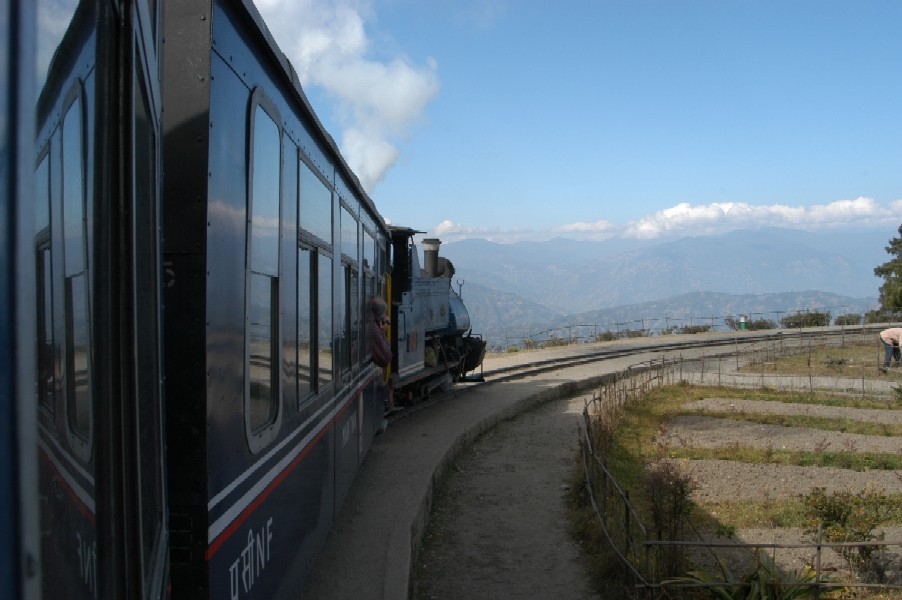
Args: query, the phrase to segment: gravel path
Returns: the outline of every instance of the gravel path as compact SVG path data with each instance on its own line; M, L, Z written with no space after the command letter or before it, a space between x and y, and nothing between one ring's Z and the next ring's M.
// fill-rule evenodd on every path
M413 585L415 600L531 600L542 598L561 600L586 600L598 597L591 590L578 548L567 532L566 496L577 448L577 423L585 401L578 398L552 402L502 424L487 433L461 456L436 497Z
M577 442L576 428L583 398L553 402L492 429L461 456L436 498L414 581L414 600L502 600L546 598L583 600L598 597L590 587L578 549L567 533L565 489L571 475ZM830 491L880 489L889 493L902 493L902 471L857 472L843 469L747 464L717 460L678 460L698 485L694 498L701 502L738 499L759 500L799 497L817 485ZM665 446L723 447L734 444L776 449L843 450L902 453L902 440L889 436L870 436L803 428L772 426L704 416L681 416L670 422L657 442ZM690 405L693 410L732 411L739 413L800 414L892 424L902 423L902 411L842 408L713 398ZM737 539L755 542L802 541L803 531L792 529L753 529L737 531ZM901 539L902 527L889 528L886 539ZM807 558L800 555L791 559L795 568L803 564Z

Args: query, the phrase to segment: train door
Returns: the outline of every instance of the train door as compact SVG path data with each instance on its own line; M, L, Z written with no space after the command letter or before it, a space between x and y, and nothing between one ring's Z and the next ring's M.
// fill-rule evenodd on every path
M92 237L91 315L93 428L97 526L96 583L99 598L152 599L167 595L167 515L164 476L160 312L160 130L161 98L158 60L160 3L156 0L106 0L98 4L94 147Z
M159 185L160 91L157 60L159 45L157 0L39 0L37 137L35 167L33 254L36 266L37 392L43 598L157 599L167 595L166 512L163 472L160 309Z
M129 464L123 472L132 480L125 482L131 498L127 503L126 530L134 532L128 552L139 560L140 573L132 573L141 584L130 597L160 598L167 594L168 578L168 536L164 464L163 399L161 376L161 296L160 183L161 95L158 58L160 47L160 3L156 0L143 0L132 4L132 66L122 71L132 73L131 125L131 178L126 178L131 204L127 212L131 217L128 227L131 233L131 264L124 270L131 274L129 289L130 298L131 352L124 353L130 360L122 369L134 374L130 384L133 393L123 395L131 404L123 409L134 429L123 437Z

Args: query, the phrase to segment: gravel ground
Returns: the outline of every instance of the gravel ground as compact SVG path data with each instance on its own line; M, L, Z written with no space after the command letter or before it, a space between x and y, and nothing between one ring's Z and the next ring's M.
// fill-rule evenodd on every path
M572 472L577 441L576 420L584 399L554 402L498 426L466 451L437 497L413 585L415 600L472 599L585 599L599 597L590 588L578 550L566 531L565 487ZM902 493L902 472L887 471L858 472L840 469L748 464L717 460L679 461L697 483L696 501L794 498L818 485L830 491L880 489L890 493ZM702 416L685 416L672 420L657 442L668 447L749 445L775 449L826 449L902 453L902 440L889 436L869 436L819 430L762 425ZM695 403L694 409L756 413L802 414L885 423L902 423L902 411L853 409L713 398ZM810 541L800 529L750 529L737 531L737 540L760 543ZM812 561L803 551L781 551L778 562L794 569ZM887 540L902 540L902 527L887 529ZM827 565L838 562L835 556L823 559Z
M453 471L436 497L413 584L415 600L531 600L535 599L586 600L599 597L591 590L578 547L567 532L567 486L573 472L578 440L577 425L585 400L577 399L554 401L502 424L483 436L459 458Z

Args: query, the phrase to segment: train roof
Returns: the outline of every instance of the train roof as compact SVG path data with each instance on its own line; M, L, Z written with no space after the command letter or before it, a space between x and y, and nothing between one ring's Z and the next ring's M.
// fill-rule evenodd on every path
M376 217L383 228L387 227L384 219L372 199L363 187L356 174L347 163L330 133L326 130L304 92L298 75L285 53L281 50L252 0L221 0L243 6L248 17L252 20L276 62L278 63L295 94L297 99L302 105L317 128L319 136L328 148L342 173L349 180L354 192L358 195L369 211Z

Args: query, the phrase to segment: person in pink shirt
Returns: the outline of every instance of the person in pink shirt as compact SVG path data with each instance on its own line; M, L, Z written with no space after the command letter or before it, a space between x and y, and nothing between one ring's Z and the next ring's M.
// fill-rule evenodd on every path
M899 366L902 355L900 355L900 339L902 339L902 328L889 328L880 332L879 336L884 346L885 352L885 357L882 369L884 372L889 368L891 358L895 359L895 365Z

